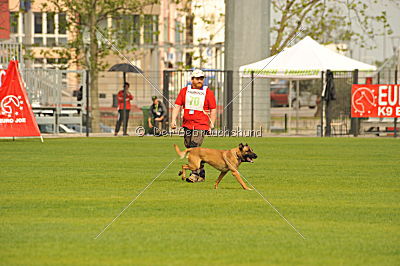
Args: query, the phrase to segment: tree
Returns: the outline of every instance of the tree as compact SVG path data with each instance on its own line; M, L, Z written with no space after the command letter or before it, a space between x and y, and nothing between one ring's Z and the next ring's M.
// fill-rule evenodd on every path
M323 43L352 42L364 47L367 39L386 32L389 35L393 33L387 21L386 11L367 10L373 5L377 5L379 0L371 0L367 2L366 0L272 0L272 4L273 10L279 14L279 19L274 19L271 31L273 34L273 40L271 48L271 56L284 49L295 36L301 31L303 35L308 35L313 38L323 40ZM386 0L391 2L396 3L396 0ZM378 23L382 27L375 27Z
M100 126L100 116L98 94L98 72L104 69L107 63L103 62L104 57L110 54L112 50L107 42L98 42L99 30L108 39L113 41L113 44L125 52L135 50L127 44L129 44L127 37L133 29L133 20L129 23L125 23L126 30L125 34L116 34L120 29L117 28L109 29L103 26L106 22L108 18L120 18L127 14L141 14L144 7L155 4L159 1L155 0L48 0L43 6L43 10L51 12L66 13L68 17L64 25L72 35L72 36L62 50L55 50L58 54L64 58L68 58L71 63L79 65L89 70L90 80L90 96L92 121L92 129L99 132Z

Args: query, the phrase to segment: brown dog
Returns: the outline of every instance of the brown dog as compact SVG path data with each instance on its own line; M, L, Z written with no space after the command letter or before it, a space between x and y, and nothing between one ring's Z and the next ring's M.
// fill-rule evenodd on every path
M216 190L222 178L228 173L226 172L231 171L233 175L245 190L251 190L243 181L239 174L237 170L239 166L242 162L249 162L253 163L253 159L257 159L257 155L253 151L248 144L243 145L241 142L239 146L230 150L220 150L197 147L195 148L189 148L181 152L179 148L175 143L174 146L177 153L182 160L188 153L188 164L182 165L182 171L179 172L179 175L182 175L182 180L186 180L186 170L190 170L194 171L199 169L202 163L207 163L209 164L221 172L214 186Z

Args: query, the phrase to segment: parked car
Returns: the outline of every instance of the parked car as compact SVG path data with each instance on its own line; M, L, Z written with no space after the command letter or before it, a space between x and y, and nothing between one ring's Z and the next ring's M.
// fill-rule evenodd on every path
M285 106L289 106L289 89L288 84L277 83L279 84L271 84L271 94L270 92L271 106L274 107ZM307 91L300 91L299 100L296 97L296 92L292 88L291 95L291 105L294 107L300 107L307 106L310 108L315 108L317 104L316 101L318 96Z

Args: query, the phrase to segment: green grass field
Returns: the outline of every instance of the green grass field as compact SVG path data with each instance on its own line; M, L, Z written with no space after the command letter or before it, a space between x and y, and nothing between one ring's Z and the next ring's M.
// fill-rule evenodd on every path
M37 139L11 141L0 139L0 221L0 265L111 265L115 264L146 265L388 265L398 265L400 261L400 140L385 138L207 138L202 147L225 149L231 148L242 142L248 142L259 156L253 164L242 164L240 171L307 239L303 239L254 191L244 191L230 173L223 179L218 190L213 190L213 184L218 175L217 171L206 165L207 182L191 184L181 181L177 174L180 167L186 160L176 160L98 239L94 239L151 180L176 157L172 144L177 143L183 148L182 138L129 137L125 138L93 138L47 139L43 144Z

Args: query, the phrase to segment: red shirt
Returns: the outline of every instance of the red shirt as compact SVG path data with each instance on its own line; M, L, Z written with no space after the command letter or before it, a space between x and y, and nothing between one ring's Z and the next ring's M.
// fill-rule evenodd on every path
M205 114L201 111L194 110L194 114L189 114L190 110L184 109L183 122L182 126L189 129L208 130L211 128L209 126L210 120L209 116ZM207 89L205 100L203 108L205 111L213 109L216 109L216 102L215 97L211 89ZM184 108L185 106L186 95L187 87L181 88L181 90L174 104L180 105Z
M122 90L120 90L117 95L118 105L118 110L123 110L124 108L124 91ZM127 92L126 97L127 101L126 102L126 110L130 110L131 109L131 105L130 101L133 100L133 97L131 93Z

